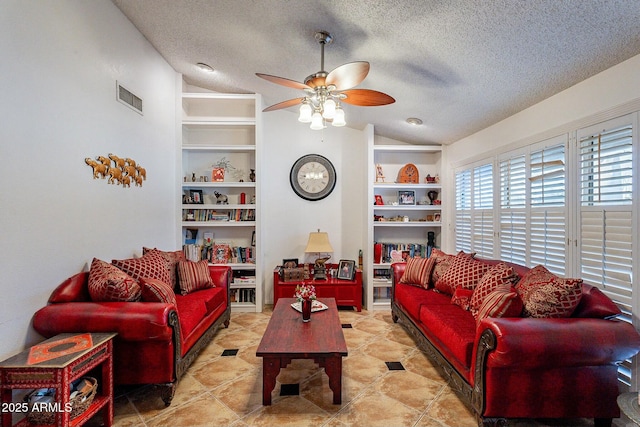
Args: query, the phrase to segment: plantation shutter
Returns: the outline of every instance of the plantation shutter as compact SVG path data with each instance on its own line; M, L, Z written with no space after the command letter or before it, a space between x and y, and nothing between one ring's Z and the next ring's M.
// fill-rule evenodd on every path
M532 152L530 156L530 209L529 262L531 266L542 264L552 272L561 276L566 274L566 207L565 147L563 143Z
M455 220L455 237L456 251L460 251L471 252L471 199L472 195L471 190L471 170L467 169L456 173L455 192L456 207Z
M596 132L586 129L578 132L579 149L580 211L580 243L579 247L581 276L585 282L596 285L619 306L623 313L622 318L633 324L633 235L634 231L632 194L633 190L633 128L629 117L602 124ZM618 368L618 379L627 385L631 384L633 364L631 360L625 360Z
M471 250L481 257L490 258L494 257L493 209L493 164L486 164L474 168L473 173L473 205L472 215L473 221L472 226L473 234Z
M499 161L500 185L500 260L507 261L526 265L527 238L526 207L526 160L525 155L521 155Z

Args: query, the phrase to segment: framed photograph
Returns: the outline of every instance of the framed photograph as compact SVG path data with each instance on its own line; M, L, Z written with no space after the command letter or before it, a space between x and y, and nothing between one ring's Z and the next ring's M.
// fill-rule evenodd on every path
M415 191L409 190L401 190L399 191L398 192L398 201L399 205L414 205L416 204L415 199Z
M296 258L294 259L283 259L283 260L282 264L284 268L297 268L298 266L298 259Z
M192 203L197 204L203 204L203 194L202 190L190 190L190 196Z
M340 260L339 263L337 278L345 280L354 280L356 272L355 264L355 260Z
M375 205L384 205L384 203L383 199L381 195L375 195Z

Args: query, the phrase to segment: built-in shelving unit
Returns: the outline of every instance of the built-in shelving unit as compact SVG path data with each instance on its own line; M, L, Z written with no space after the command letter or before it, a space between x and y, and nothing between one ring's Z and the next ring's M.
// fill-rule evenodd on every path
M261 96L256 94L234 94L218 93L187 85L182 82L181 105L180 166L178 167L180 187L178 239L191 259L207 258L212 263L222 263L230 266L235 273L231 288L232 311L263 311L263 289L260 229L261 220L260 209L260 126ZM226 165L223 178L213 173L214 168ZM211 237L211 245L206 244L207 237Z
M368 246L365 251L365 303L367 310L386 309L390 308L391 286L390 274L392 249L396 256L418 255L429 256L429 233L433 234L432 244L438 247L441 239L442 193L439 178L441 171L441 146L408 145L376 145L372 137L369 142L368 159L369 166L368 213ZM419 171L419 183L398 183L397 178L401 169L409 163L414 164ZM430 182L426 182L427 175L431 177Z

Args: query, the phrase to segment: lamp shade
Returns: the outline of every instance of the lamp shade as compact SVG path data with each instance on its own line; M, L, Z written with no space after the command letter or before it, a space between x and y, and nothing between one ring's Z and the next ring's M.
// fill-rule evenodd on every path
M328 234L329 233L317 231L319 232L311 232L309 235L309 239L304 253L332 253L333 249L329 241Z

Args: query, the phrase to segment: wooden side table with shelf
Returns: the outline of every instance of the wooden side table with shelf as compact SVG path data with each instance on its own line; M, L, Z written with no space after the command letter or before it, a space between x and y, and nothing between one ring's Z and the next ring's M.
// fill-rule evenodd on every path
M363 290L362 275L362 271L358 269L355 276L354 280L346 280L329 277L325 280L315 280L312 278L304 280L294 281L283 281L280 276L280 269L278 266L274 271L273 279L274 281L274 308L279 298L290 298L294 295L296 286L304 283L308 283L315 286L317 299L322 301L322 298L335 298L337 306L343 306L354 307L358 311L362 311L362 294Z
M104 426L113 425L113 380L112 339L118 334L112 333L67 333L55 336L20 353L0 363L0 403L2 407L1 424L4 427L12 426L14 413L24 413L25 418L19 420L16 426L30 426L27 417L26 404L12 402L13 390L20 389L24 390L46 388L56 388L55 405L55 426L81 426L102 410ZM71 383L93 371L97 375L98 391L90 406L72 420L68 409Z

